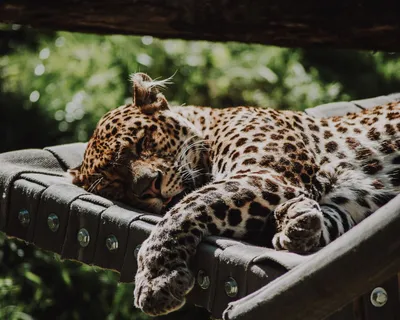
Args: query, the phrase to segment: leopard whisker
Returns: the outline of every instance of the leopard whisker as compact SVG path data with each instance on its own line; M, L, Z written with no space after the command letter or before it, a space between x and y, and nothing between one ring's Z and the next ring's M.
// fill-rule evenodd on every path
M101 178L99 178L92 183L87 190L89 192L91 192L102 182L103 178L102 176Z

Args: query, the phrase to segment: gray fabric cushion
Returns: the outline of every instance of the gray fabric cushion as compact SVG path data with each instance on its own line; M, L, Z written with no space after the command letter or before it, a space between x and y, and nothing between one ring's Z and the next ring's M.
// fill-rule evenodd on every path
M396 101L400 101L400 93L395 93L385 96L381 96L367 99L348 101L350 102L337 102L320 105L309 109L305 110L305 113L311 116L320 118L324 117L339 116L344 115L348 113L359 112L364 109L372 108L379 105L383 105L392 102Z
M71 144L49 147L44 150L24 150L0 154L0 229L11 235L30 241L43 248L59 253L62 257L117 270L121 273L121 281L128 282L133 281L137 266L134 254L138 247L146 238L161 217L151 214L90 194L78 187L71 185L65 174L66 169L78 166L82 161L86 143ZM197 255L192 262L192 267L196 275L200 273L208 277L210 285L202 289L198 282L189 296L189 302L206 307L215 317L219 317L228 303L248 295L304 262L311 260L313 256L303 256L250 245L240 241L217 237L209 237L200 244ZM336 103L319 106L306 110L307 114L318 117L323 117L357 111L378 104L400 99L400 94L357 101L347 103ZM223 287L229 277L234 279L238 286L238 295L232 298L227 296ZM90 240L87 247L80 246L77 240L77 233L84 227L90 234ZM58 214L60 225L58 231L54 232L49 229L47 220L50 213ZM119 246L115 253L106 248L107 237L112 234L117 238ZM28 226L23 226L18 218L18 214L23 209L28 209L31 219ZM247 299L247 305L252 302Z
M6 224L7 218L7 207L9 195L9 189L15 179L17 179L20 174L25 173L39 173L43 175L51 175L62 176L64 172L59 163L49 151L32 149L33 150L26 150L16 151L0 154L0 168L1 172L0 177L0 193L1 197L0 202L0 230L3 230Z
M59 162L64 171L68 169L77 167L82 163L84 151L85 151L87 143L76 143L72 144L62 145L50 147L45 148L45 150L50 151Z

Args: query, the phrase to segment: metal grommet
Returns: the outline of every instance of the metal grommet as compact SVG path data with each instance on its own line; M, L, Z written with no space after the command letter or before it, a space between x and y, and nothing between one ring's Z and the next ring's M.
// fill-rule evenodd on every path
M23 226L26 227L29 225L30 221L30 215L29 211L25 209L21 209L18 213L18 219Z
M226 281L224 285L225 291L228 296L232 298L236 296L237 296L238 292L238 285L235 279L231 277L229 277L227 281Z
M87 247L89 245L90 239L90 235L87 229L83 228L79 230L77 235L77 239L81 247Z
M197 282L200 287L201 288L205 290L209 288L210 284L210 279L209 277L204 270L199 270L197 274Z
M47 223L49 228L52 232L56 232L59 228L60 224L59 219L57 215L53 213L52 213L48 215Z
M109 251L114 251L118 249L118 240L115 235L111 234L106 239L106 246Z
M138 258L138 254L141 247L141 245L137 245L139 246L136 246L133 253L136 260Z
M385 289L381 287L377 287L372 291L370 296L370 300L373 306L378 307L382 307L387 303L388 299L388 295Z

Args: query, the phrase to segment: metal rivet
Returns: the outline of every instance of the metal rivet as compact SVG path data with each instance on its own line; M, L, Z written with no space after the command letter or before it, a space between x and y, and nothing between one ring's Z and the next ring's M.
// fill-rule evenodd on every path
M235 297L238 293L238 285L235 279L231 277L230 276L226 282L225 282L224 286L226 294L230 297Z
M209 288L210 284L210 279L209 277L204 270L199 270L197 276L197 282L200 287L201 288L205 290Z
M109 251L114 251L118 249L118 240L115 235L110 234L106 239L106 246Z
M139 245L135 247L134 251L133 255L134 254L135 259L137 259L139 251L141 247L141 245Z
M57 215L53 213L52 213L48 215L47 223L49 228L52 232L56 232L59 228L60 224L59 219Z
M18 214L18 218L21 224L25 227L29 225L30 221L30 215L28 210L24 209L21 209Z
M370 296L370 300L373 306L377 307L381 307L385 305L387 303L388 299L388 295L385 289L381 287L377 287L372 291Z
M83 228L79 230L77 235L77 239L81 247L87 247L89 245L90 239L90 235L87 229Z

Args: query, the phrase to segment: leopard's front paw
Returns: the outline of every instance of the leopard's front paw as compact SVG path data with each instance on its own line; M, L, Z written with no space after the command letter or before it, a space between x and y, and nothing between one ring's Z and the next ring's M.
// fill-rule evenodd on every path
M275 211L275 216L280 232L276 233L273 239L273 244L276 250L280 250L285 249L293 252L304 253L309 252L319 246L323 224L323 214L317 202L302 195L286 202L277 207Z
M181 268L163 273L153 279L145 272L137 273L135 280L135 288L134 292L135 306L139 308L145 313L153 316L166 314L181 308L185 303L185 296L193 287L194 283L194 279L189 270L185 268Z
M138 271L135 278L134 305L147 314L155 316L169 313L178 309L185 304L185 297L194 285L194 278L187 266L186 262L178 258L176 254L170 254L162 249L158 250L149 246L144 245L139 252L138 257Z

